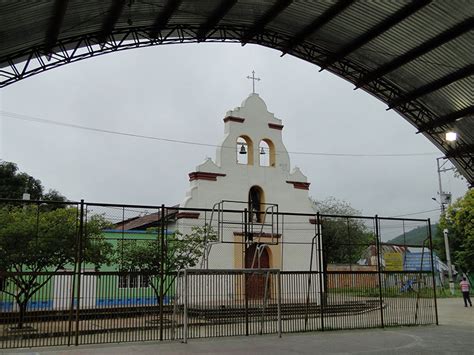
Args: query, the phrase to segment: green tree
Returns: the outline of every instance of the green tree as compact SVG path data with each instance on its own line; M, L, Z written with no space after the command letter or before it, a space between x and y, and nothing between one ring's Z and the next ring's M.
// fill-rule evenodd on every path
M332 216L322 217L322 238L324 267L326 268L327 264L336 263L342 263L347 264L356 263L362 256L368 246L375 243L375 238L373 233L364 222L362 219L350 218L361 214L361 212L355 209L347 202L338 200L333 197L330 197L322 201L317 201L313 200L314 209L322 214Z
M19 172L16 164L10 162L0 161L0 198L21 199L23 195L23 193L28 192L32 200L38 200L42 197L44 189L40 181L25 173Z
M67 198L55 190L49 190L46 194L41 181L23 172L19 172L17 165L11 162L1 161L0 159L0 198L17 199L21 199L25 192L29 193L32 200L44 200L62 202L67 201ZM56 205L59 207L62 205Z
M161 237L158 231L156 239L143 241L144 240L120 240L117 244L114 254L114 260L122 271L134 272L138 272L150 275L160 275L162 263L165 275L179 270L196 266L203 256L207 242L217 241L217 236L212 227L206 225L202 227L197 226L191 227L191 233L183 235L181 232L177 231L165 237L165 242L164 259L162 258ZM149 284L152 288L157 299L161 302L160 297L160 288L159 277L150 277ZM157 233L156 229L149 229L148 231ZM172 287L170 283L167 287Z
M463 197L459 199L446 209L445 215L441 216L439 225L437 238L435 240L435 249L440 257L445 260L445 248L443 234L444 229L448 229L449 242L453 263L464 272L474 272L474 189L469 189Z
M77 208L63 208L44 211L35 206L21 207L3 206L0 210L0 274L4 272L1 291L13 297L19 306L19 319L18 328L23 328L25 314L29 300L43 287L48 283L57 271L71 265L77 260L78 230L79 222ZM96 216L89 217L87 227L87 235L83 243L83 261L99 266L110 261L112 246L106 242L102 234L102 229L109 225L102 216Z

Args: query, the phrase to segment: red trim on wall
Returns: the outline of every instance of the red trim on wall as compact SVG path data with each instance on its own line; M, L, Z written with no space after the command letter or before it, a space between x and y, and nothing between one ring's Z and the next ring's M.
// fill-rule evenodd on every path
M225 123L230 121L233 122L243 123L246 120L243 118L231 116L228 116L223 119L223 120Z
M226 174L217 173L203 172L192 172L190 173L189 174L189 181L200 180L217 181L217 177L220 176L226 176Z
M176 219L180 219L184 218L191 219L198 219L200 214L199 212L180 212L176 214Z
M268 123L269 128L280 130L282 130L284 126L279 124L272 123Z
M285 181L288 183L293 184L294 188L297 189L309 190L310 183L306 182L289 181Z

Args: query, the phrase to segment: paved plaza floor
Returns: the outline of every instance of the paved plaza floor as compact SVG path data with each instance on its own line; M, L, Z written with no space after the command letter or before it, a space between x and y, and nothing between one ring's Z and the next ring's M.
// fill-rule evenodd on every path
M267 336L235 337L191 340L186 344L175 342L157 342L137 343L94 345L89 346L23 349L5 351L0 354L111 354L115 355L128 354L163 354L167 355L188 354L230 354L234 355L247 354L269 354L273 355L282 354L474 354L474 307L466 308L462 305L462 299L438 299L440 325L361 330L318 332L299 334L284 334L281 339L273 335Z

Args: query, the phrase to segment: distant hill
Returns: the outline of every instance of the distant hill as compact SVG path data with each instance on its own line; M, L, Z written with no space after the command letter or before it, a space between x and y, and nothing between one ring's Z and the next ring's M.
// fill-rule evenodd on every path
M427 231L425 227L420 226L405 233L405 235L400 235L388 241L388 243L398 244L402 244L406 243L408 245L422 245L423 240L427 237ZM433 240L436 236L437 231L438 227L438 224L431 225L431 229Z

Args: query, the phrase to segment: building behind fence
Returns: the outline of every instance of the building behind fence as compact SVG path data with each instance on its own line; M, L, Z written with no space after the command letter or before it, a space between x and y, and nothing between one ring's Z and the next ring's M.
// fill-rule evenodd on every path
M59 203L31 201L2 200L0 204L0 242L12 263L0 263L0 348L6 348L154 340L186 340L190 338L364 328L437 323L434 258L432 254L429 220L299 214L273 211L271 215L275 222L262 227L263 222L253 221L247 209L186 209L177 207L116 205L78 202ZM410 263L387 263L390 258L398 260L382 242L419 226L426 226L426 240L422 244L397 246L406 254L411 246L420 248L420 268L413 268L413 258L408 256ZM59 266L52 262L41 268L35 268L47 247L63 250L68 259ZM29 297L23 312L18 302L23 282L32 281L38 291ZM64 216L66 222L56 224L58 240L50 241L53 229L48 216ZM231 249L233 267L225 269L210 268L228 255ZM365 239L356 239L354 225L361 226L367 235ZM13 264L14 251L26 260L24 264ZM21 219L26 233L14 229L16 219ZM287 237L300 229L305 238L300 239ZM342 241L337 248L331 249L330 237ZM363 257L366 250L372 250L370 266ZM3 244L7 237L16 235L15 243ZM69 248L61 248L61 243L68 243ZM266 260L265 252L274 256ZM59 207L68 212L55 212ZM100 265L93 262L101 259Z

